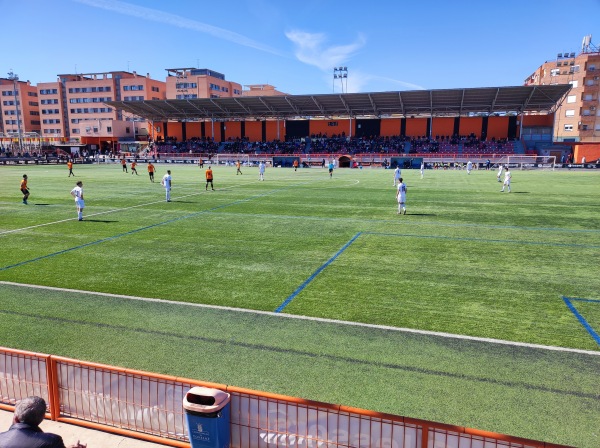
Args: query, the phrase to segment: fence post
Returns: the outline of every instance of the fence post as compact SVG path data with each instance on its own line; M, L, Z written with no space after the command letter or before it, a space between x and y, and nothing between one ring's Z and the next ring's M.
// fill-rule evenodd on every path
M51 420L56 421L60 416L60 405L58 381L58 372L57 361L50 355L47 359L47 371L48 391L48 395L50 412Z

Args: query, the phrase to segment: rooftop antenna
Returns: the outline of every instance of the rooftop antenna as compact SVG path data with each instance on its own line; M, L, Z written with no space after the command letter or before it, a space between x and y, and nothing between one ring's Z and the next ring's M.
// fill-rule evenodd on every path
M582 53L587 53L599 51L598 47L592 44L592 34L584 36L582 43L581 49Z

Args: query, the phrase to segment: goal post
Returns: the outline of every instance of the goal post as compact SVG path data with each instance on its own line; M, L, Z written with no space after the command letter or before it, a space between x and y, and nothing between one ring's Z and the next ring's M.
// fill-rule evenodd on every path
M497 163L515 169L527 170L531 169L554 170L556 163L556 156L530 155L511 155L500 158Z

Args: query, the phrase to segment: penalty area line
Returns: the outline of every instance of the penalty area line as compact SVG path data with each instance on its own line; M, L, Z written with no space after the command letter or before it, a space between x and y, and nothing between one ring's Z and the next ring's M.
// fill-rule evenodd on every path
M215 305L211 305L143 297L99 292L28 284L5 281L0 281L0 285L13 286L25 288L82 294L94 296L116 298L168 305L173 305L235 312L269 316L279 318L299 320L373 329L439 337L444 338L480 342L501 345L570 353L575 353L596 356L600 356L600 351L595 351L520 342L455 334L414 329L339 320L265 311Z

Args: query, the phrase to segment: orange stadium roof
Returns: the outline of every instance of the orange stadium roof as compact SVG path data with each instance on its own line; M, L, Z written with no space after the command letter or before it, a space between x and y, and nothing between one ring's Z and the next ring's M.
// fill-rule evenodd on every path
M205 98L181 100L109 101L105 104L153 121L178 121L217 120L273 118L282 119L321 117L360 117L369 118L426 116L457 116L472 113L552 113L571 88L570 84L550 85L426 90L356 93L215 98Z

